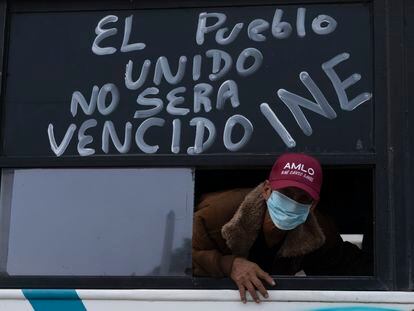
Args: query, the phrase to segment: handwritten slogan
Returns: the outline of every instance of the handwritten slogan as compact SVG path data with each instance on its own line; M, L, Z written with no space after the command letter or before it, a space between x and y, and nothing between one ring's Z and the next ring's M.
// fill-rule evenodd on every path
M255 123L248 114L238 112L245 103L240 95L239 81L256 75L271 60L264 57L260 44L267 40L304 40L310 33L321 38L334 35L340 25L334 17L324 14L309 18L305 6L296 9L296 20L284 20L284 10L275 7L272 21L259 18L231 24L224 13L215 10L198 13L197 24L187 26L194 29L193 41L202 53L187 55L185 49L182 56L174 58L162 55L154 55L140 62L129 60L119 72L124 75L124 85L117 85L110 81L103 85L94 85L92 80L88 94L75 89L66 106L74 121L67 125L66 132L56 131L52 120L47 126L47 134L51 151L58 157L64 155L69 145L76 144L79 156L89 156L99 153L109 154L111 148L120 154L134 153L153 154L159 152L160 145L148 142L146 138L155 127L170 129L171 133L168 148L172 154L199 155L205 153L215 144L222 144L227 152L246 152L257 126L269 127L274 135L288 148L294 148L297 144L288 127L279 116L275 106L262 101L257 93L257 103L251 103L261 116L260 125ZM313 134L313 127L303 112L307 110L333 121L338 116L332 102L328 102L325 92L306 70L297 73L300 83L310 96L304 97L274 84L275 99L288 108L298 126L307 137ZM118 53L133 54L146 50L152 42L131 42L131 33L150 31L142 28L138 30L133 27L134 14L122 19L115 15L108 15L96 21L95 36L90 45L90 52L97 57L110 59ZM343 77L336 69L339 64L347 62L351 56L348 51L342 51L320 64L321 71L328 78L335 93L340 108L344 113L352 111L373 97L369 89L349 98L347 90L363 78L358 72ZM133 105L135 110L125 121L122 127L113 123L111 116L122 105ZM225 120L224 128L219 131L214 119L207 116L210 111L222 111L229 106L235 112ZM183 117L192 116L185 128L194 131L194 139L191 145L182 145ZM245 48L237 55L228 51L229 46L237 45L241 34L248 36L250 46ZM121 94L126 90L136 94L136 102L122 101ZM124 34L118 46L109 43L108 39L120 33ZM97 137L90 134L90 129L99 127L101 135ZM161 96L160 86L170 88L166 96ZM98 113L105 121L100 124L92 115ZM85 117L79 125L75 119L79 114ZM214 40L216 46L206 45L206 39ZM189 75L193 85L182 83ZM172 122L165 120L164 115L172 116ZM234 133L236 129L242 134L235 139ZM208 72L202 72L208 63ZM191 96L185 96L189 91Z

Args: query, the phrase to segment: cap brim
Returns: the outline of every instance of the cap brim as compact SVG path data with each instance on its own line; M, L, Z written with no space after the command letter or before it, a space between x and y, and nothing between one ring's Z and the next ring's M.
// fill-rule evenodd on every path
M319 201L319 193L312 188L305 184L296 181L290 180L273 180L275 181L270 181L271 188L275 190L276 190L288 187L296 187L303 190L309 194L314 200Z

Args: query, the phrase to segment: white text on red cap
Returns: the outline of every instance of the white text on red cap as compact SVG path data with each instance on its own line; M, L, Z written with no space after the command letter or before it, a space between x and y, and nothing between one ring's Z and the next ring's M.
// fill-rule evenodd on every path
M290 163L289 161L288 163L286 163L283 169L298 170L302 172L306 173L312 176L315 174L314 169L310 167L309 168L305 168L304 164L302 163L295 164L295 162Z

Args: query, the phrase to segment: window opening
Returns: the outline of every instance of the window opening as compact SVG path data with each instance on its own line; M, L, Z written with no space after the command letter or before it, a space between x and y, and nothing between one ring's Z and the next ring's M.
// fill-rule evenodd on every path
M259 184L268 178L270 168L232 169L224 169L196 170L196 202L193 241L193 248L216 250L219 255L232 255L243 256L239 254L234 254L234 249L240 250L240 245L234 246L238 243L246 243L248 251L244 256L258 262L267 262L268 272L274 275L294 275L298 276L313 275L346 276L373 275L373 168L365 167L337 167L323 167L323 181L320 199L315 211L322 216L317 218L325 236L333 236L338 232L338 239L344 240L337 244L330 238L331 247L316 249L302 256L293 256L279 261L276 256L272 256L273 263L269 263L264 257L269 256L281 248L287 237L271 250L257 245L258 241L264 237L260 234L265 230L259 229L252 239L256 242L241 240L250 239L252 232L250 227L254 225L249 218L241 215L250 211L241 209L243 200L249 204L255 204L257 198L248 198ZM197 263L197 257L193 257L193 271L196 276L226 277L225 266L232 261L223 259L216 271L212 270L204 271L211 263L203 261ZM220 229L215 231L211 228L220 223L226 224L227 229L234 224L237 217L244 217L250 220L242 223L242 234L238 229L226 230L220 225ZM197 230L206 230L212 245L198 235ZM277 263L281 269L269 268L272 264ZM214 215L209 215L209 211L215 208ZM224 214L221 210L228 210ZM247 231L251 234L244 235ZM305 241L311 242L312 238ZM302 243L303 239L296 242ZM311 263L306 265L306 260ZM238 216L232 217L238 212ZM203 260L207 257L207 251ZM225 220L219 219L224 216Z

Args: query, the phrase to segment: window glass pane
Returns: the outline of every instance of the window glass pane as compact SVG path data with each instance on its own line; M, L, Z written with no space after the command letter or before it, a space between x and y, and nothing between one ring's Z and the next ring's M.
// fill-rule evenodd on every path
M193 173L191 169L27 169L3 170L1 196L2 250L0 261L2 271L12 275L74 275L111 276L184 275L191 270L191 238L193 199Z

